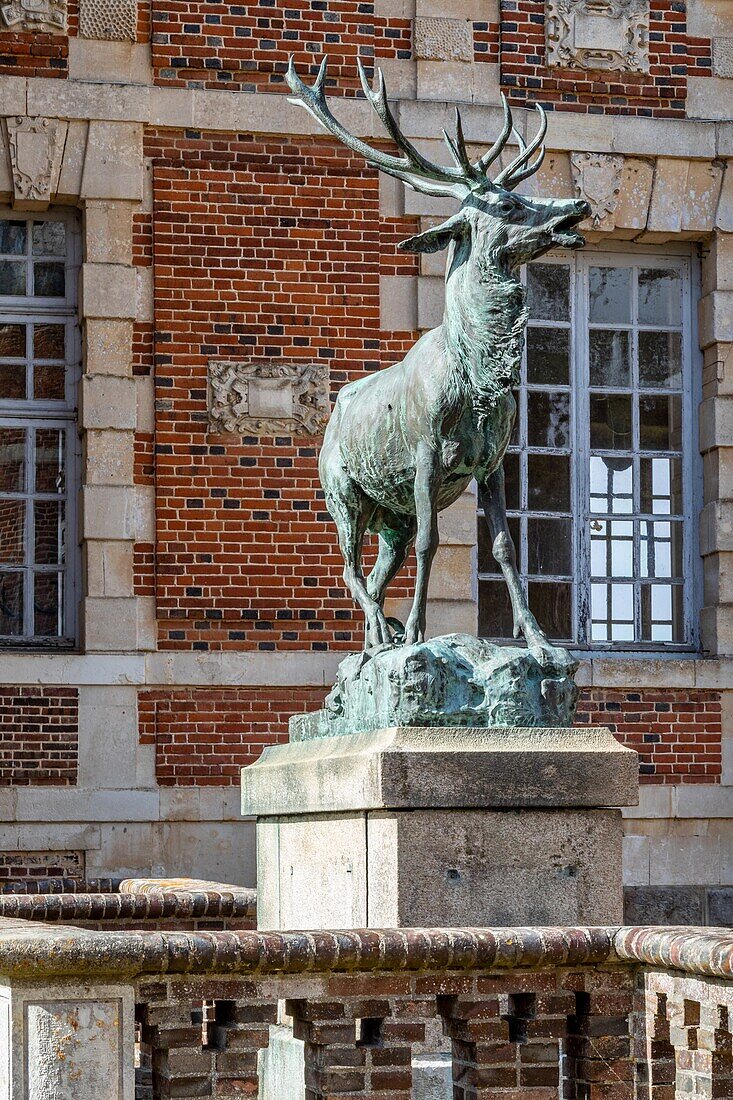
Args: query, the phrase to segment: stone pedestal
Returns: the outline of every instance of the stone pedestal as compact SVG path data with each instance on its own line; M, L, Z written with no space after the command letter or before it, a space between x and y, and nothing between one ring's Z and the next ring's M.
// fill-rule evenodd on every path
M242 813L257 818L259 928L281 929L418 926L479 926L609 924L622 922L621 807L638 802L637 754L622 747L607 729L428 728L400 727L366 733L301 741L267 749L258 763L242 771Z
M476 926L622 924L621 807L638 802L637 754L620 746L607 729L406 727L300 740L267 749L256 764L242 770L242 813L257 819L258 926L262 929L291 929L418 926ZM260 1057L261 1100L301 1100L305 1095L303 1045L285 1025L271 1039L271 1053ZM452 1065L447 1040L436 1039L422 1050L413 1047L413 1097L417 1100L448 1100L453 1096Z

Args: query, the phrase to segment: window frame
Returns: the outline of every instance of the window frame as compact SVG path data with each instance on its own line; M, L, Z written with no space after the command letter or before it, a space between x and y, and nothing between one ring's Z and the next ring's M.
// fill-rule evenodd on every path
M580 655L591 656L617 652L629 657L672 656L699 652L699 614L702 590L702 564L698 542L699 514L702 498L702 459L699 451L698 410L702 395L702 356L698 346L696 305L701 293L699 245L670 243L662 248L651 245L630 247L624 241L588 247L576 255L554 249L538 261L570 268L569 322L537 320L538 327L569 329L570 381L570 436L572 543L573 559L571 565L573 640L562 643ZM589 320L587 314L589 268L596 266L624 266L662 267L679 266L682 277L682 354L683 374L681 391L683 448L681 455L683 491L682 512L683 551L682 574L685 580L683 602L685 640L672 642L646 641L592 641L590 607L591 584L590 533L589 459L591 450L589 434L590 390L587 377ZM520 424L511 442L526 453L528 441L525 423ZM478 582L500 580L500 573L476 571ZM520 514L542 517L543 513L528 507L529 502L520 499ZM519 562L527 562L527 546L517 547ZM527 519L519 526L523 545L527 540ZM526 385L526 346L522 363L522 385ZM488 640L511 645L510 639L488 635ZM645 452L638 449L634 451L636 465ZM638 322L632 322L627 328L639 332ZM532 392L553 387L532 385ZM486 523L479 507L479 523ZM526 269L522 269L522 281L526 283ZM546 453L563 453L548 447ZM632 521L638 514L634 511L628 518ZM520 484L524 490L526 478L522 477Z
M65 295L64 299L24 295L0 297L0 324L64 323L66 328L65 351L65 400L24 400L0 399L0 428L46 428L65 431L65 561L62 569L29 568L27 552L22 567L24 579L24 616L28 615L28 601L32 596L34 572L63 572L63 610L65 629L62 637L46 637L38 635L0 636L0 651L41 651L72 650L78 647L81 558L78 519L78 500L81 483L81 457L79 411L79 391L82 373L82 345L78 311L78 283L82 254L81 224L76 210L23 211L0 209L0 219L4 221L62 221L66 226ZM28 501L39 499L39 494L29 493L28 470L23 492L3 494ZM33 526L32 509L27 509L25 532L27 537ZM35 462L32 444L27 442L26 462L29 457ZM50 499L50 494L40 494L40 499Z

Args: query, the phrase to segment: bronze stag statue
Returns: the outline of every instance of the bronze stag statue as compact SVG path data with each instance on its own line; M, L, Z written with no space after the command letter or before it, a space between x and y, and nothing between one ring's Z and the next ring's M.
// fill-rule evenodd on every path
M513 132L512 115L505 97L503 131L488 151L473 163L469 157L458 110L455 139L443 132L453 165L435 164L426 159L402 133L388 103L383 74L378 70L376 88L371 87L359 61L359 73L364 93L401 154L384 153L348 132L330 111L324 91L326 60L311 88L298 76L291 58L287 79L294 96L290 101L305 108L323 127L371 165L429 196L452 196L462 203L458 212L441 224L400 243L399 249L429 253L448 248L444 323L423 335L401 362L342 387L327 428L318 466L329 512L334 519L345 564L344 581L366 616L366 649L400 641L408 645L424 640L429 573L438 544L437 513L454 503L474 477L490 531L493 555L502 569L512 603L515 637L522 635L539 658L556 653L530 610L517 573L515 550L507 527L503 462L517 411L511 388L517 386L528 314L518 269L554 247L580 248L585 239L573 228L591 212L585 200L534 199L512 194L513 189L541 167L547 120L539 105L540 127L528 144L514 131L519 153L491 179L488 174ZM403 633L394 637L383 610L386 589L415 544L417 565L414 599ZM368 530L379 535L377 562L366 579L362 569L363 541Z

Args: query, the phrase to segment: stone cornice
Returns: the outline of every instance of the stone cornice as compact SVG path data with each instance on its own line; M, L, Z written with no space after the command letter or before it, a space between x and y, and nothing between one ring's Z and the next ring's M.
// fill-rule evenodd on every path
M135 122L170 128L190 128L226 132L239 131L293 135L318 133L317 124L302 111L284 109L284 98L281 94L159 88L150 85L15 77L3 76L0 85L4 113L55 118ZM549 150L583 150L641 156L656 156L662 151L679 158L709 159L733 155L733 123L713 120L661 119L554 112L550 119ZM398 99L400 122L408 136L430 139L439 137L443 126L452 124L453 103ZM483 143L500 125L499 107L461 104L467 140ZM363 137L376 137L382 132L374 114L363 100L340 99L337 110L345 125ZM530 112L516 111L521 131L526 129Z

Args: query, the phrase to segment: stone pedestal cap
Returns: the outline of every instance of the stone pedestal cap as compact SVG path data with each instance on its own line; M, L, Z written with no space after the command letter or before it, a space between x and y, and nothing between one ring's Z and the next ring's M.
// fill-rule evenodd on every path
M399 727L356 735L315 739L267 748L257 763L242 770L242 814L259 817L383 809L454 808L493 808L497 809L619 807L638 803L638 754L620 745L607 728L577 729L543 728L433 728Z

